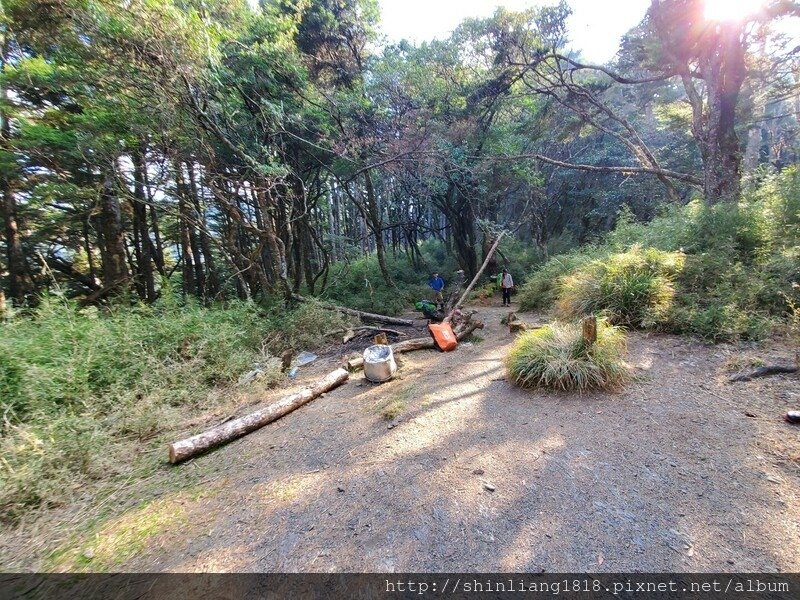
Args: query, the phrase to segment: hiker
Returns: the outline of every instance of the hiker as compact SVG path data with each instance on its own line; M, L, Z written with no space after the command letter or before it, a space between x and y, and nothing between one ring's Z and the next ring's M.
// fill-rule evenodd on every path
M513 279L511 275L506 268L503 268L501 275L501 286L502 294L503 306L511 306L511 291L514 286Z
M430 281L429 282L429 286L434 290L435 294L434 298L440 308L443 308L444 302L443 294L443 290L445 283L443 279L439 276L438 272L434 272Z

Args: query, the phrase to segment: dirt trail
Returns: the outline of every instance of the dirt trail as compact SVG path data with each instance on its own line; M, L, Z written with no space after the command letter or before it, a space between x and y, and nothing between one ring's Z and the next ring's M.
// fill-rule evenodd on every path
M642 380L615 394L567 395L523 392L505 382L502 359L512 338L500 323L506 309L478 308L486 325L481 342L461 346L455 353L418 352L403 356L398 379L376 387L357 374L349 383L259 431L178 468L164 469L164 482L200 472L205 492L197 497L160 495L181 513L119 568L131 571L594 571L800 571L800 430L779 420L782 413L800 403L796 376L726 385L723 363L738 351L726 346L708 347L684 338L633 333L630 337L629 358ZM305 377L330 370L324 361ZM399 412L394 421L386 422L380 412Z

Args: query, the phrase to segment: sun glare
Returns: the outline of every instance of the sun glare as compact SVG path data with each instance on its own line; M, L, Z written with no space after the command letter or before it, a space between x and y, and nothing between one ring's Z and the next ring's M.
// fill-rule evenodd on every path
M707 20L714 21L734 21L742 19L749 16L758 11L764 0L705 0L705 4L704 15Z

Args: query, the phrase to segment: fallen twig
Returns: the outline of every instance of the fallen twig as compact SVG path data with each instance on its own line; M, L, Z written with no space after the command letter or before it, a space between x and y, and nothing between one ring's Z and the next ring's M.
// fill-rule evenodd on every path
M755 378L763 377L776 374L786 374L798 372L798 367L792 367L780 365L768 365L756 369L748 373L741 373L732 377L727 381L732 382L736 382L749 381Z

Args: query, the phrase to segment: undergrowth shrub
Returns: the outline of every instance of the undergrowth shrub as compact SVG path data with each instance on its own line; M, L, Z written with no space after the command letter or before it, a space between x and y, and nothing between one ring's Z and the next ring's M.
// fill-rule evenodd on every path
M474 288L470 295L469 300L476 303L484 306L490 304L495 294L501 290L496 281L489 281L481 286Z
M635 245L627 252L615 254L585 264L560 280L557 301L558 312L565 318L573 318L589 314L602 314L613 324L637 327L652 327L664 321L672 304L674 293L673 280L683 267L684 256L681 252L669 253L651 248L645 250Z
M446 282L445 296L451 293L459 266L454 256L441 241L427 240L419 245L414 264L406 254L398 252L396 256L388 251L386 258L387 268L397 288L391 288L381 275L376 256L358 257L331 265L329 283L321 298L336 303L361 310L390 315L399 314L421 299L433 299L433 293L428 284L431 272L437 271ZM495 284L497 274L505 266L512 274L517 286L522 285L535 267L542 264L544 251L529 243L508 236L503 239L495 256L496 272L486 271L470 299L485 303L498 291ZM548 252L556 253L565 251L576 244L570 235L564 234L553 239L547 245Z
M511 347L506 358L506 365L511 381L522 388L543 388L552 390L581 391L617 388L630 378L630 372L624 361L626 339L623 330L598 319L597 342L588 346L582 336L582 326L578 323L553 323L538 329L528 331L520 335Z
M559 294L558 286L560 278L570 273L590 261L595 253L594 247L585 247L569 253L553 257L532 274L528 276L527 282L521 286L518 295L518 300L520 304L520 310L525 311L534 310L551 307L555 302Z
M215 404L228 401L239 377L257 364L266 365L258 383L259 389L273 385L284 377L274 356L288 346L308 350L323 341L323 334L351 322L336 312L323 310L317 302L308 302L291 311L244 302L233 302L222 307L204 308L191 303L184 304L167 292L156 305L99 310L92 308L82 310L58 297L45 298L29 317L17 316L0 325L0 459L0 520L14 520L32 506L59 504L92 479L113 477L117 471L130 469L136 455L130 449L132 444L156 438Z
M322 303L315 299L310 299L290 311L277 310L272 313L278 316L271 318L271 327L274 332L270 345L277 354L281 349L290 348L297 350L307 350L323 344L327 333L346 329L358 319L346 316L339 312L323 308Z
M433 298L433 293L428 284L431 272L438 271L446 282L445 293L450 293L455 272L459 269L457 263L440 242L428 241L419 245L419 254L414 265L403 252L394 257L390 252L386 257L387 267L396 288L389 286L382 276L376 256L362 257L331 265L331 279L325 292L321 295L322 299L360 310L389 315L396 315L407 309L419 300Z
M585 312L605 312L614 322L695 336L711 342L761 339L789 316L786 298L800 302L800 293L793 283L800 281L800 169L793 167L746 185L740 203L708 206L696 200L683 207L670 206L648 223L636 222L629 210L622 213L614 230L598 245L574 250L565 255L554 257L530 276L520 295L523 310L559 308L562 315L575 315ZM683 255L682 267L661 272L658 266L633 268L619 258L632 253L637 255L664 253L670 256Z

